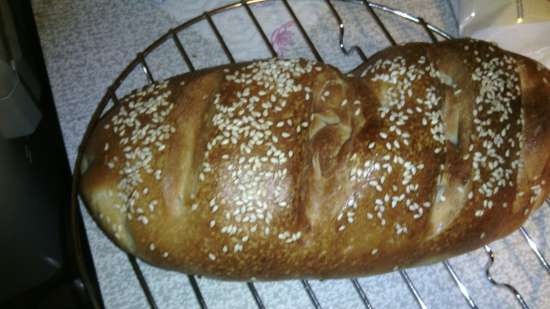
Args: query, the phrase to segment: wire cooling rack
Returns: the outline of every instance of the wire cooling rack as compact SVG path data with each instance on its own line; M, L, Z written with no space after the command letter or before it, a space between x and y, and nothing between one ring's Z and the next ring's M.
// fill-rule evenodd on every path
M302 20L293 8L298 1L278 0L250 0L232 3L206 12L170 30L137 55L119 75L108 89L93 114L79 148L74 171L79 169L83 148L91 132L110 105L118 103L119 94L124 91L126 81L135 79L136 71L143 75L146 84L155 82L156 78L150 64L150 57L170 42L187 68L182 71L172 72L177 74L195 71L197 67L197 61L192 59L181 37L189 29L198 25L206 26L223 52L223 57L217 57L218 64L237 62L222 30L218 27L214 17L230 11L241 10L251 23L271 57L281 56L265 29L253 8L269 2L278 2L284 9L296 27L310 53L310 58L324 63L323 54L319 44L314 43ZM333 30L338 33L337 40L329 44L336 45L343 57L355 57L359 63L368 59L367 54L360 45L346 46L344 42L346 31L345 24L335 4L350 6L355 10L365 10L370 18L371 31L380 31L389 45L397 45L398 41L390 28L380 15L388 15L398 19L401 27L418 26L429 41L435 42L453 38L449 34L421 18L387 6L364 0L336 1L318 0L326 5L338 28ZM71 224L80 273L84 284L95 308L104 308L99 288L93 281L93 271L86 264L82 255L83 247L79 237L84 229L79 218L79 203L77 190L79 179L78 171L73 177L71 216ZM493 286L507 289L516 299L518 307L526 309L530 308L525 299L512 284L495 281L491 272L491 268L495 260L495 253L487 244L484 248L489 260L485 266L485 277ZM157 303L139 264L134 256L126 255L150 308L158 308ZM470 308L479 308L468 289L448 260L441 262L454 284ZM550 265L525 227L521 227L520 232L542 267L540 271L550 275ZM421 294L416 287L407 270L399 269L398 273L420 308L428 308ZM190 273L187 277L200 308L207 308L207 302L195 276ZM349 279L363 306L370 309L374 308L366 291L357 279ZM301 280L300 283L307 294L314 308L323 308L319 298L308 280ZM266 308L261 295L253 282L246 282L246 286L258 308ZM190 304L180 304L186 307ZM416 38L409 38L410 42Z

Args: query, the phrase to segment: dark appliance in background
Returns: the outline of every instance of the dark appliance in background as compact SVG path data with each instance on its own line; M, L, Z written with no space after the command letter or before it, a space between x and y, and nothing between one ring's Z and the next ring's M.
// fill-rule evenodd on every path
M71 184L71 174L52 97L32 12L30 0L0 0L0 175L0 308L91 308L88 297L78 274L72 236L69 227L69 215ZM94 269L86 240L82 238L85 248L83 255L89 269Z

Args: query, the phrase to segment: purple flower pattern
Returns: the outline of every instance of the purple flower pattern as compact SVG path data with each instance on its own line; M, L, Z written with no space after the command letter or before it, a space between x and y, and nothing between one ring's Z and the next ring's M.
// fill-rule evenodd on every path
M291 29L296 26L294 21L289 21L279 26L272 32L271 37L271 42L274 49L279 57L284 57L288 50L295 42L294 37L295 33Z

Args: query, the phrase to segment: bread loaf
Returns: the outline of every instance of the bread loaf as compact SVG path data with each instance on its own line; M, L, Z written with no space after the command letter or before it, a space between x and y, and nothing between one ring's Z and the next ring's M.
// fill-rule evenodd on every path
M154 265L173 270L231 280L352 277L386 272L398 268L430 263L472 250L515 231L544 200L550 189L550 72L538 63L484 42L467 39L431 44L417 43L394 47L379 52L347 76L328 65L305 60L274 59L231 65L177 76L133 92L105 114L85 144L80 171L80 193L99 226L120 248Z

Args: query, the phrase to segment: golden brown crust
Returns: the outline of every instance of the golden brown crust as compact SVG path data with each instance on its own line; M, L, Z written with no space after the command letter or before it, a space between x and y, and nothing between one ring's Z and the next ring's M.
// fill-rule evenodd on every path
M231 280L342 277L380 273L400 267L429 263L471 250L514 231L541 202L550 190L550 126L546 120L550 115L550 73L530 60L477 40L455 40L434 45L419 43L390 48L373 56L348 77L330 66L302 60L270 60L227 66L180 76L133 93L106 114L87 143L83 159L81 193L92 214L104 231L123 249L157 266Z

